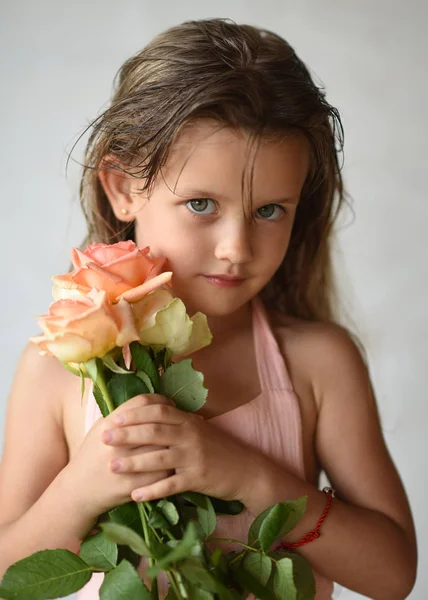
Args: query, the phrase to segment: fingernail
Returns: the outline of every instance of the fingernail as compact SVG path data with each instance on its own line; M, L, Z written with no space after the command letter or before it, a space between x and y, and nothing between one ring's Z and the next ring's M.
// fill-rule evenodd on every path
M121 414L119 414L114 417L114 422L119 425L123 424L125 420L123 415Z
M142 492L140 491L138 491L134 493L133 492L132 496L135 502L136 501L142 501L144 498L144 496Z
M113 438L113 433L111 430L107 430L103 432L102 436L105 443L109 443L112 442Z
M118 472L121 470L122 466L122 464L120 460L118 459L116 459L111 462L111 469L116 472Z

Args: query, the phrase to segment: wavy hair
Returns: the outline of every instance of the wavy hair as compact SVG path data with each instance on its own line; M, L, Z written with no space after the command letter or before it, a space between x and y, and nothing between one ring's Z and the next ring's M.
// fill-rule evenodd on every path
M91 132L85 154L80 191L81 203L88 227L86 242L101 241L108 243L135 238L134 223L125 225L116 218L98 177L104 156L111 154L117 156L119 164L133 166L125 173L144 179L144 190L150 190L166 162L171 146L182 128L196 119L203 118L215 119L219 124L249 133L252 143L265 137L281 138L297 131L307 138L311 151L310 169L302 190L288 249L283 262L262 293L267 306L306 320L335 321L338 316L331 256L331 238L334 223L345 198L338 158L343 148L343 131L338 111L326 101L324 89L315 84L307 68L284 39L270 31L221 19L184 22L156 36L145 48L125 62L116 75L111 105L90 124Z

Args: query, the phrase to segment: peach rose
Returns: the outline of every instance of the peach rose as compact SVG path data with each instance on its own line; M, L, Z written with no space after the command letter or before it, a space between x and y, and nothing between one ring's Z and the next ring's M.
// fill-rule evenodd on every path
M170 281L172 272L161 273L166 258L149 258L149 248L139 249L133 241L122 241L115 244L94 243L88 246L84 251L74 248L71 253L74 270L70 273L52 277L54 282L53 295L56 300L79 297L75 294L82 294L87 295L91 289L104 290L110 302L118 302L121 297L129 302L136 302L150 292Z
M29 339L38 346L44 354L54 355L61 361L67 363L81 363L96 357L102 357L109 351L115 347L124 345L139 339L130 305L124 300L120 300L115 306L109 303L105 291L92 290L86 295L81 295L72 299L62 299L55 302L49 307L49 314L41 317L38 322L45 335L33 337Z

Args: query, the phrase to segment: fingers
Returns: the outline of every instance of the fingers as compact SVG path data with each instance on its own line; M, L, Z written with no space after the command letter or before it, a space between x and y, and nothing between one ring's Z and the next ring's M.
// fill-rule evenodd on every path
M149 485L134 489L131 495L132 500L137 501L149 501L181 493L190 489L190 484L182 474L176 474Z
M106 420L110 421L114 420L118 418L120 419L122 414L132 409L145 407L153 405L164 405L175 406L173 402L169 399L162 395L158 394L141 394L134 397L125 402L115 409L111 414L106 417Z
M180 453L167 448L161 448L146 453L136 452L131 455L116 458L110 462L110 469L116 473L121 473L160 472L164 478L172 475L175 468L181 467L183 462L180 458Z
M113 425L122 427L123 426L133 425L141 423L153 422L160 423L164 422L177 424L182 423L190 418L185 413L172 406L165 404L146 404L146 405L131 407L116 414L112 417Z
M182 435L180 429L176 424L156 423L146 423L142 424L123 427L115 427L104 430L101 434L101 438L103 443L110 446L129 446L136 447L148 445L165 446L174 445L180 443Z

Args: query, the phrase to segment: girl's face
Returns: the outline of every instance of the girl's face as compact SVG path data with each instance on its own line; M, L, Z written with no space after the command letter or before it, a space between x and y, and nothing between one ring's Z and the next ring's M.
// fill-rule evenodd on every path
M167 162L149 198L136 190L132 192L133 205L139 206L135 214L136 242L139 247L149 246L152 256L165 256L168 260L167 268L173 271L172 292L184 301L190 312L200 311L212 317L229 315L244 307L270 280L282 262L287 250L296 209L309 166L309 147L303 136L295 135L281 141L262 141L254 161L253 204L251 208L246 197L242 198L242 176L246 165L251 165L253 158L248 156L248 135L204 121L192 125L183 131L173 146ZM252 212L254 218L250 220L247 215Z

